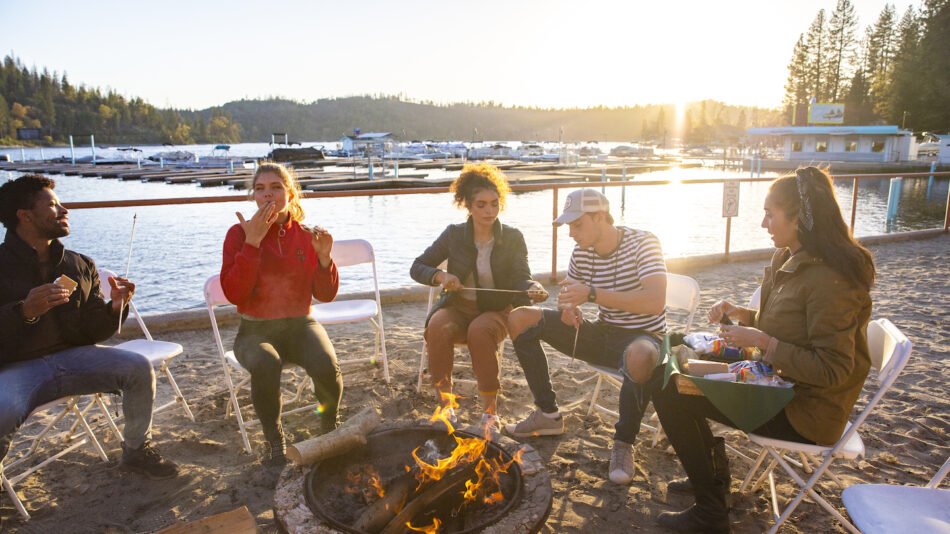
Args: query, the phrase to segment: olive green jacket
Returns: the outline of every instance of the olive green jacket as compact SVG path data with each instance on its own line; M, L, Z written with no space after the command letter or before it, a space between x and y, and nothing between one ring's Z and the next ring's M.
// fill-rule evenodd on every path
M760 309L756 316L755 326L778 340L766 354L765 359L781 377L793 383L795 396L785 408L788 420L799 434L819 444L828 445L835 443L841 437L852 409L861 391L870 366L867 338L867 327L872 309L869 293L805 251L793 255L785 248L774 253L770 266L766 268L762 285Z

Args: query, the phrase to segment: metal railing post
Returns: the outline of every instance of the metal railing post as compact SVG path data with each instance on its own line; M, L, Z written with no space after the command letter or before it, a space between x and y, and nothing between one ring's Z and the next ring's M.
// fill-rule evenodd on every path
M553 224L552 225L552 267L550 281L552 283L556 282L557 264L557 232L558 226ZM552 222L558 217L558 187L552 187L553 209Z
M857 177L853 177L853 188L851 210L850 229L850 233L853 238L855 229L856 209L858 198L858 186L859 182Z

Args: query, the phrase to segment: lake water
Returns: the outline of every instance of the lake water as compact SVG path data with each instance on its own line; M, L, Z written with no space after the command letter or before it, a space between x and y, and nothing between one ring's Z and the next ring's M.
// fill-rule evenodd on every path
M122 273L125 269L133 215L138 214L129 276L138 284L136 301L141 312L156 313L204 306L202 288L204 280L220 270L222 241L229 227L237 222L235 210L250 216L256 207L249 201L228 203L73 210L70 214L72 234L63 240L67 247L93 257L99 265ZM305 199L306 223L324 226L338 239L364 238L375 247L381 289L413 284L408 274L412 260L432 242L447 224L463 221L466 213L453 207L449 193L388 196ZM649 230L658 236L667 257L723 252L726 222L721 216L722 184L675 184L659 186L605 188L616 223ZM885 229L884 219L889 185L886 179L860 181L856 236L942 226L949 181L935 180L927 197L928 179L904 179L896 225ZM224 195L238 194L229 188L200 188L194 184L173 185L55 175L57 193L63 202ZM551 272L552 191L511 194L501 220L520 229L526 237L532 271L540 276ZM768 183L741 183L739 216L732 221L732 251L771 247L767 232L759 227ZM742 177L739 171L708 168L672 169L638 175L636 180ZM372 272L367 265L341 269L341 292L371 289ZM558 233L558 269L565 269L573 243L564 227ZM840 181L835 186L846 220L850 219L851 181ZM231 153L252 157L267 153L267 143L233 145ZM210 152L211 146L178 147L201 154ZM16 172L0 171L0 182L22 175ZM28 159L39 159L38 149L26 150ZM20 149L8 150L18 162ZM561 204L569 190L558 193ZM44 156L51 157L52 149L45 149Z

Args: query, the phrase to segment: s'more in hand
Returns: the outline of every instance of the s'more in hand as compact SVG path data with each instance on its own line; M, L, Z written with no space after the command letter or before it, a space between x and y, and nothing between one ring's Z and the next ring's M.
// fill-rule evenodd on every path
M65 289L69 291L70 295L78 286L78 283L64 274L58 277L54 282L56 284Z

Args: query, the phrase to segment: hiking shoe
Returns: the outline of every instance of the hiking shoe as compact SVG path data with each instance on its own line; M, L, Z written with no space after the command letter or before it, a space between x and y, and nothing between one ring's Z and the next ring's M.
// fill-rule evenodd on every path
M128 449L123 441L121 445L123 452L120 467L124 470L140 474L154 480L170 479L177 476L179 472L177 464L163 458L151 445L147 439L138 449Z
M334 430L340 426L336 413L329 417L327 414L321 414L320 421L320 430L321 434L325 434L330 432Z
M614 439L613 444L611 458L608 471L609 480L615 483L623 485L629 484L632 480L634 475L633 445L623 441Z
M521 438L525 437L559 435L565 433L565 428L563 416L559 413L556 418L547 417L540 409L536 409L525 419L517 423L509 424L505 425L505 428L510 435Z
M262 450L261 463L266 466L275 467L279 467L284 465L287 463L285 442L283 441L273 443L265 441L263 444Z

